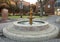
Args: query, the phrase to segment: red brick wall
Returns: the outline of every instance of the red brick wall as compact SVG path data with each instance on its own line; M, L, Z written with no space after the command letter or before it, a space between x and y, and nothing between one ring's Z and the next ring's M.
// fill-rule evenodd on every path
M54 7L55 1L53 0L49 0L46 4L44 8L46 14L49 15L54 15ZM37 2L36 5L36 9L38 9L39 4ZM48 6L49 5L52 7L48 8Z
M54 15L54 5L55 1L53 0L49 0L47 4L45 6L45 8L44 8L47 15ZM48 5L50 5L50 8L48 8Z

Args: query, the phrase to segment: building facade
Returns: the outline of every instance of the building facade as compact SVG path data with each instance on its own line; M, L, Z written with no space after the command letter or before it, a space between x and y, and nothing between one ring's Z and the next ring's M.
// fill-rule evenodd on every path
M45 4L44 9L44 11L46 15L54 15L54 12L55 0L50 0ZM40 6L40 5L37 1L36 6L37 11L38 9Z

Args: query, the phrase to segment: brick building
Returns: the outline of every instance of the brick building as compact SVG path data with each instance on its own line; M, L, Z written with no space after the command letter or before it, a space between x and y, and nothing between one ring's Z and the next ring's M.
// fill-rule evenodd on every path
M30 3L25 1L23 1L23 5L28 6L30 5ZM20 4L20 1L18 1L17 4Z
M44 8L46 16L47 15L54 15L54 10L55 0L50 0L45 4ZM37 9L41 6L40 5L37 1L36 5L36 9Z

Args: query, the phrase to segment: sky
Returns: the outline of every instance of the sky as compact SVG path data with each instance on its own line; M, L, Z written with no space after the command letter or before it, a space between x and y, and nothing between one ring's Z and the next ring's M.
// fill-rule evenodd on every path
M38 1L36 0L25 0L23 1L30 2L30 4L34 4Z
M34 4L38 1L36 0L25 0L23 1L30 2L30 4ZM59 2L60 2L60 0L56 0Z

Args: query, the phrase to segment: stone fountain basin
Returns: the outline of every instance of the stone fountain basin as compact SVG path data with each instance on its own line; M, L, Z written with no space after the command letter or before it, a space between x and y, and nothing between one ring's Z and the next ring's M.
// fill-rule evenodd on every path
M21 20L21 21L17 21L12 23L13 25L10 25L8 27L6 27L3 29L3 35L6 36L8 38L13 40L17 40L17 41L26 42L27 40L28 42L36 42L36 41L41 41L41 40L48 40L48 39L51 39L57 37L59 33L59 29L55 26L54 25L50 24L48 22L42 21L43 23L40 24L38 21L38 25L37 24L34 25L34 24L30 25L26 21L28 20ZM36 21L36 20L33 20L33 21ZM22 22L22 21L25 21L25 22ZM39 20L41 22L41 20ZM26 24L25 23L26 22ZM22 22L22 23L21 22ZM35 23L35 22L34 23Z
M27 31L29 32L25 31L21 31L17 29L14 28L14 25L10 27L9 25L8 27L3 29L3 34L8 38L13 40L22 41L22 42L25 41L33 41L31 42L36 41L38 41L50 39L57 37L59 33L59 30L56 26L52 25L49 24L50 27L48 29L40 31Z
M60 18L57 18L56 21L56 23L60 23Z
M47 29L49 27L49 23L45 21L40 21L42 20L38 21L35 21L37 20L33 21L33 24L31 25L30 26L29 21L25 20L27 21L21 20L23 21L19 21L13 22L14 28L22 31L38 31Z

